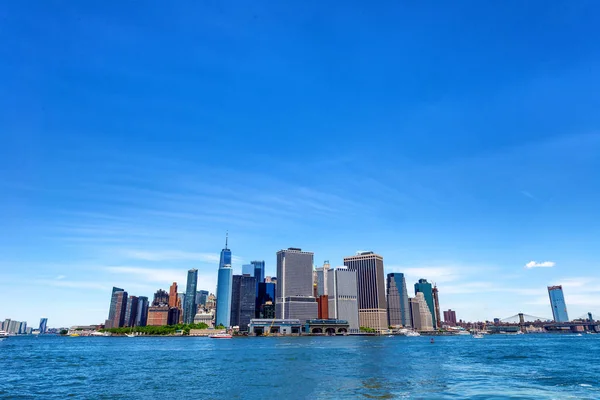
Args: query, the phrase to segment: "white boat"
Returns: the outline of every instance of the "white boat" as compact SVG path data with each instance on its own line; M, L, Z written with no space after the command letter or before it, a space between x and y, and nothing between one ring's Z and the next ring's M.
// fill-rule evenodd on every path
M223 332L219 333L217 333L215 334L209 335L209 338L220 339L231 339L233 335Z
M483 334L479 332L475 332L477 333L474 333L472 337L475 339L480 339L484 338Z
M470 335L470 332L469 332L465 330L459 330L453 333L456 335L464 335L462 336Z
M2 330L0 330L0 339L4 339L8 337L9 335L6 331Z
M391 338L394 336L390 334L390 335L387 336Z
M131 333L130 334L126 334L126 337L132 338L136 336L135 334Z
M405 334L405 336L410 337L416 337L421 336L420 333L419 333L415 331L407 331Z

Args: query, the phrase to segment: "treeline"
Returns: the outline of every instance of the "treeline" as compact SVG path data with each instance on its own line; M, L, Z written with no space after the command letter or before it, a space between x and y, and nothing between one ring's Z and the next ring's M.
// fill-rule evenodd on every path
M197 324L183 324L160 326L128 327L113 328L100 330L100 332L109 332L113 334L124 334L137 333L149 335L173 335L177 331L182 331L184 335L188 335L191 329L207 329L208 325L204 323L199 323Z

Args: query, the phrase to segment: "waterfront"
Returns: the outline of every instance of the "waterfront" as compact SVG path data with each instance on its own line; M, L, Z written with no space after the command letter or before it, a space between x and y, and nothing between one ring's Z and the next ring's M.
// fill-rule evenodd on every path
M481 340L464 337L439 337L430 345L429 338L383 337L324 337L238 338L231 340L212 340L207 338L109 337L16 337L0 342L0 399L54 398L119 399L173 398L178 399L260 399L272 397L296 399L377 398L453 398L525 398L600 399L600 365L596 362L600 349L600 335L547 335L491 335Z

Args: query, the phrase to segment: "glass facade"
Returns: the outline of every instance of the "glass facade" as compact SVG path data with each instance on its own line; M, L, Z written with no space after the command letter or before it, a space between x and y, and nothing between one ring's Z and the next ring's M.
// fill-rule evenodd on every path
M143 296L139 296L138 299L138 308L136 318L135 326L145 326L147 325L147 321L149 302L147 297Z
M46 318L41 318L40 321L39 327L39 331L42 335L43 334L47 332L47 323L48 319Z
M431 284L425 279L421 279L414 285L415 291L415 295L418 293L423 293L424 298L428 308L432 316L432 324L435 329L437 327L437 323L435 315L436 315L435 311L433 295L433 289Z
M562 288L559 284L558 286L552 286L548 287L548 291L554 320L556 322L569 322L569 318Z
M197 310L195 299L196 298L197 284L197 269L192 269L188 271L184 309L183 322L186 324L192 324Z
M257 284L263 282L264 282L265 274L264 276L265 270L265 261L251 261L251 265L253 266L253 271L254 271L252 275L256 278L256 282Z
M135 324L138 308L138 297L134 296L128 296L127 303L125 315L124 326L133 327Z
M389 273L387 276L387 287L388 309L388 324L391 326L395 326L400 325L404 327L411 327L411 322L408 293L405 278L402 273Z
M216 326L221 325L225 327L231 326L230 321L232 298L232 281L233 277L231 265L224 265L219 268L218 275L217 289L216 310L215 322Z
M207 298L209 294L209 292L205 290L201 290L197 292L196 297L196 301L197 305L200 305L205 306L206 304Z
M242 266L242 275L253 276L254 276L254 268L252 264L245 264L243 265Z

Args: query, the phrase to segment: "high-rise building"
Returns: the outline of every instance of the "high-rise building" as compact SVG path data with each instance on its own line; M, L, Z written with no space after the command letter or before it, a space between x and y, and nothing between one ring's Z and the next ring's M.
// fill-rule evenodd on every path
M231 326L238 326L240 331L247 331L250 320L255 317L256 297L256 288L255 277L243 275L233 275L232 284L232 300L230 322Z
M316 275L317 292L317 296L328 295L328 284L327 280L329 275L330 265L329 261L325 261L322 267L318 267L315 269Z
M185 324L192 324L197 311L197 308L195 302L195 297L197 289L197 279L198 273L197 269L192 269L188 271L187 279L186 292L184 307L184 311L183 320ZM176 304L174 307L176 308Z
M360 328L359 321L358 296L357 289L357 272L344 267L339 267L334 270L329 268L327 281L329 304L329 318L348 321L349 327L349 333L358 333Z
M131 327L135 326L136 318L137 320L138 302L138 297L134 296L130 296L127 298L127 302L124 320L124 326Z
M257 285L262 282L264 281L265 277L264 273L265 271L265 262L264 260L260 261L256 260L255 261L251 261L251 265L253 266L253 275L256 279L256 281Z
M396 326L411 327L411 322L409 302L408 292L405 278L403 273L389 273L387 276L387 285L388 317L388 324L395 327Z
M115 292L113 287L113 293L111 301L111 309L109 312L109 320L107 320L105 325L110 328L114 328L123 327L125 323L125 316L128 296L127 292L121 290Z
M232 279L233 273L231 265L231 251L228 247L228 237L226 237L226 243L225 247L221 252L218 274L215 321L216 326L222 325L222 326L227 327L232 326L230 322L232 302Z
M328 295L321 295L315 300L317 300L317 304L318 314L317 318L320 319L329 319L329 300Z
M556 286L549 286L548 290L553 316L555 322L569 322L569 318L568 316L567 309L563 292L561 284Z
M173 282L169 290L169 306L172 307L177 307L178 298L177 293L178 287L177 282Z
M387 320L387 308L385 290L385 282L383 257L371 251L359 252L354 256L344 258L344 264L348 269L357 273L357 285L359 316L359 322L361 327L368 327L380 332L388 329Z
M138 299L138 306L135 324L135 326L145 326L147 325L148 313L149 304L148 302L148 298L144 296L139 296Z
M443 312L444 316L444 321L446 325L451 326L455 326L457 325L456 314L454 310L449 309L449 310ZM495 322L496 318L494 321Z
M202 306L205 307L206 305L207 298L209 294L209 292L205 290L201 290L196 293L196 302L198 306Z
M302 321L316 318L318 313L316 300L313 294L313 262L314 254L311 252L305 252L298 248L289 248L286 250L281 250L277 252L277 269L278 283L276 289L277 294L276 305L276 312L277 318L286 319L298 319Z
M434 329L439 329L441 326L440 308L439 305L439 292L436 285L434 283L434 286L432 290L432 295L434 303L434 309L435 311L433 315L434 323L433 325Z
M264 307L267 302L273 307L274 307L276 295L275 290L275 284L268 282L260 282L258 285L257 303L255 314L255 318L267 318L264 313Z
M39 329L39 333L41 334L45 334L47 331L47 323L48 319L46 318L41 318L40 320Z
M169 309L170 311L169 302L169 294L165 291L160 289L154 294L154 298L152 304L148 309L147 326L164 326L169 324Z
M115 293L120 291L124 291L124 289L115 287L112 288L110 307L109 305L109 313L108 318L105 323L105 327L108 329L113 327L112 325L115 318L116 308L116 304L117 298L115 297Z
M242 275L250 276L254 276L254 268L252 264L243 264L242 267Z
M433 289L431 284L425 279L421 279L414 285L415 291L415 295L418 293L423 293L424 298L429 309L432 317L432 325L435 329L437 326L437 322L435 316L435 308L433 296Z
M433 326L432 315L430 310L425 299L423 292L417 292L414 298L409 299L410 302L412 321L412 325L415 330L422 331L430 331L434 329Z

